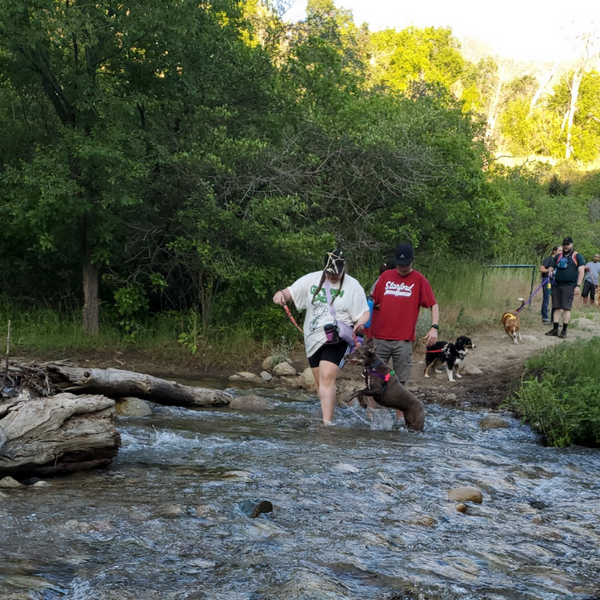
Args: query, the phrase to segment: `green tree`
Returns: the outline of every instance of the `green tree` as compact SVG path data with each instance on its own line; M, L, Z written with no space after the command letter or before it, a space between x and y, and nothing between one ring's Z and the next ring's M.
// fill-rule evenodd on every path
M371 41L373 84L384 86L395 91L404 92L418 83L437 85L447 90L451 90L459 80L465 67L465 62L460 51L458 42L452 35L451 29L429 27L422 29L410 27L400 31L389 29L372 34Z
M98 328L98 300L99 270L130 235L128 217L141 220L145 210L158 210L150 194L158 174L199 152L204 164L219 169L233 149L223 139L251 129L253 117L266 107L260 82L269 77L269 62L246 43L235 4L224 1L202 6L190 1L132 0L126 3L40 0L35 3L1 0L0 5L0 69L4 76L4 93L13 107L13 134L27 141L21 144L4 139L2 180L3 214L25 230L33 232L32 246L38 253L54 251L79 258L83 273L84 327L94 333ZM228 132L235 114L238 131ZM209 155L216 146L224 155Z
M549 106L561 120L561 128L560 139L563 149L569 142L573 156L576 160L586 163L600 158L600 74L596 71L582 73L579 83L578 94L570 131L567 127L572 95L573 73L566 75L555 88L553 98L549 101Z

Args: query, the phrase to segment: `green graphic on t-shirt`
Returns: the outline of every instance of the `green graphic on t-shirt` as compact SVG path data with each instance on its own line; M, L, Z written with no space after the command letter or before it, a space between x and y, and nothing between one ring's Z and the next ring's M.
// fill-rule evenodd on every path
M323 303L327 304L327 297L325 289L321 288L318 295L314 297L313 302L317 301ZM332 302L337 297L343 297L345 292L339 289L330 289L330 291ZM312 285L310 292L314 296L318 286Z

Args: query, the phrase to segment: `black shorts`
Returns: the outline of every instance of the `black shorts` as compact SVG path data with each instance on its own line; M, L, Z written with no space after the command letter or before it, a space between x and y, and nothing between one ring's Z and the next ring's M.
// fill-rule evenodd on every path
M589 280L585 280L583 286L582 293L582 297L588 298L586 297L589 295L592 302L594 302L595 298L595 290L596 286L591 282Z
M552 311L561 309L570 311L572 307L574 297L575 285L571 286L552 286Z
M339 366L348 348L348 343L343 341L333 344L324 344L312 355L308 359L309 365L312 369L318 367L321 361L327 361Z

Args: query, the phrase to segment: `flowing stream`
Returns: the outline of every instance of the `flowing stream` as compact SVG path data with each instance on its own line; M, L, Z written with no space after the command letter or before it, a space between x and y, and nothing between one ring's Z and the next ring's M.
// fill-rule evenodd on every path
M5 600L139 600L352 600L600 599L600 451L576 447L562 450L541 447L530 429L509 418L510 429L481 430L482 413L427 405L426 433L412 433L392 424L392 411L378 411L374 427L361 408L337 409L336 427L322 427L316 397L286 390L234 390L234 394L258 393L277 402L275 411L245 412L228 409L190 409L156 406L152 417L118 420L123 443L118 457L108 469L49 480L50 486L2 490L0 505L0 599ZM447 497L448 490L461 485L477 486L483 493L483 504L469 504L465 515ZM247 499L269 500L274 511L251 519L238 506Z

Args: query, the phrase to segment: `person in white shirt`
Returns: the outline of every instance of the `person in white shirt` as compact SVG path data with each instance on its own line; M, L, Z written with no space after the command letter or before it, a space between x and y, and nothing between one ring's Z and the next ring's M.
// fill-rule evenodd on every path
M273 297L273 302L283 306L292 300L298 310L306 310L303 330L308 361L316 381L325 425L333 424L336 395L336 382L340 369L340 364L347 351L354 342L356 332L361 331L370 314L365 293L360 283L346 272L346 262L342 250L336 249L326 254L323 271L312 272L302 277L285 289L277 291Z

